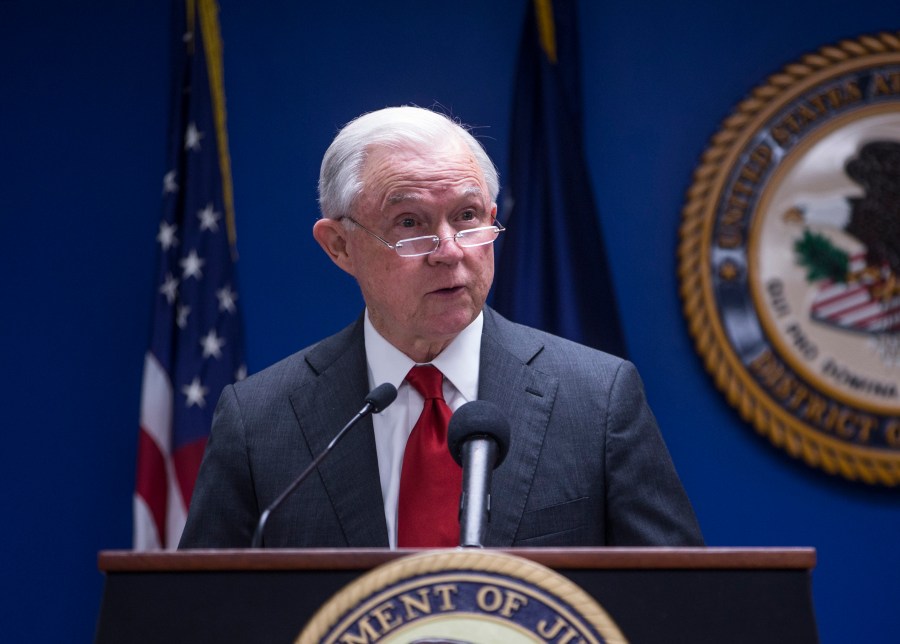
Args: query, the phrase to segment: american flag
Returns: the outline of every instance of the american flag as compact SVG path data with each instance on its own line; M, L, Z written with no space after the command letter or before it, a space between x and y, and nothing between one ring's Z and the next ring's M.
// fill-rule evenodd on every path
M157 236L158 254L150 345L145 358L141 402L134 514L134 548L140 550L177 548L209 431L215 404L223 387L245 375L241 320L238 304L234 250L234 226L230 166L225 125L221 46L215 0L176 0L173 12L173 92L170 124L168 169L163 180L163 212Z

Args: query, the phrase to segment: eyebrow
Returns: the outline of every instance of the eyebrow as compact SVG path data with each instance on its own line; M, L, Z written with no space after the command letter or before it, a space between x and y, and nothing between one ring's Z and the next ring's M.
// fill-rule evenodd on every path
M388 205L392 205L406 201L417 201L421 200L421 196L417 194L413 193L394 193L396 194L389 195L386 201Z
M386 202L389 206L407 201L418 201L422 200L422 196L417 193L409 193L399 192L388 196ZM481 197L483 193L480 187L476 186L468 186L463 189L461 197Z

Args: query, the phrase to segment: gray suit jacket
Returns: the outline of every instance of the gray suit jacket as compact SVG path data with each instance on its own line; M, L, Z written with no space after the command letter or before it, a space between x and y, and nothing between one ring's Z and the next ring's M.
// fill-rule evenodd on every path
M703 545L699 527L646 401L639 377L632 363L507 320L486 307L482 340L479 398L492 401L505 413L511 428L510 454L494 474L491 522L485 538L486 547L641 545ZM323 450L337 432L361 406L368 389L362 317L346 329L222 391L180 548L248 547L260 513ZM352 430L268 522L264 544L269 547L388 547L388 539L371 418Z

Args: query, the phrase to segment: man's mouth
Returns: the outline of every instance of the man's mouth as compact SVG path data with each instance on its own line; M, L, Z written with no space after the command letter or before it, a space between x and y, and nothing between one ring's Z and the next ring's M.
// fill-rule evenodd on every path
M454 294L463 290L465 288L462 286L453 286L432 291L432 294L447 295Z

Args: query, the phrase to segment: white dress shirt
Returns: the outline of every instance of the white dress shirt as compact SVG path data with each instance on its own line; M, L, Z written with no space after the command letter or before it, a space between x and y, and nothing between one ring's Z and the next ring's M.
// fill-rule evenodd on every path
M404 378L416 363L390 343L374 329L366 310L364 325L364 333L370 389L387 381L397 386L398 396L394 403L382 412L373 415L373 422L382 493L390 547L397 548L397 513L402 463L407 440L424 407L424 399ZM477 399L483 315L482 313L458 335L431 363L444 374L443 390L444 398L451 410L455 410L465 403Z

